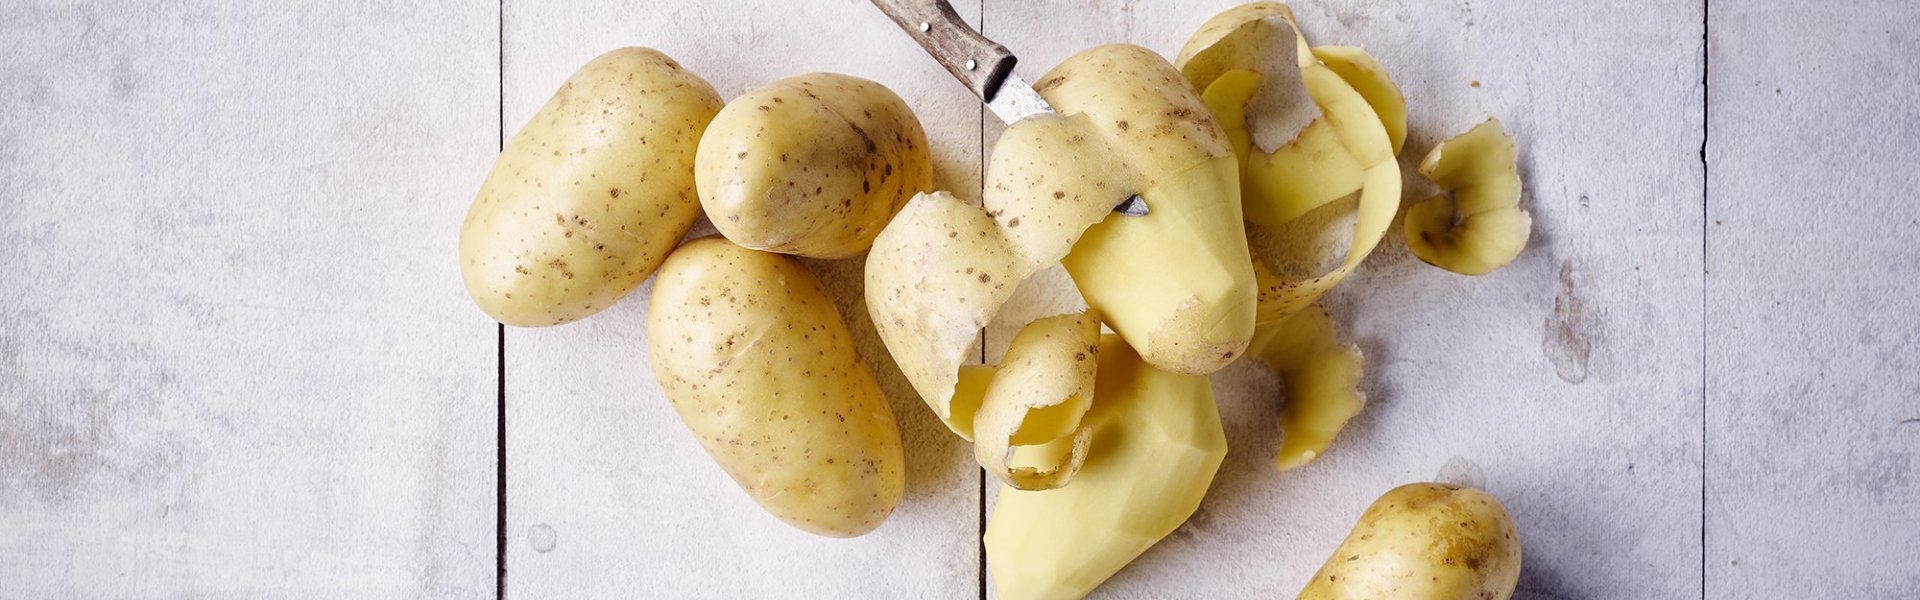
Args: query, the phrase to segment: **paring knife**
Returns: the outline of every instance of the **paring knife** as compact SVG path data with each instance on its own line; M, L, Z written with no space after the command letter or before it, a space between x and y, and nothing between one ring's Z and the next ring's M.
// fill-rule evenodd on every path
M1003 46L987 38L966 24L955 12L946 0L870 0L873 4L885 13L917 42L953 76L972 90L1000 120L1008 124L1037 115L1055 113L1054 109L1028 83L1012 71L1018 59ZM1148 205L1139 195L1132 195L1115 206L1114 212L1130 216L1148 215Z

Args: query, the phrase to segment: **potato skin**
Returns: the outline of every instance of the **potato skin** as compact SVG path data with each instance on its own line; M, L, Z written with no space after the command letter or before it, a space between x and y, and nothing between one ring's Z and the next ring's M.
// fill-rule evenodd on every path
M1505 600L1511 597L1518 580L1522 559L1520 542L1515 525L1497 499L1481 490L1439 483L1413 483L1388 491L1365 511L1351 533L1300 594L1299 599L1358 599Z
M579 69L505 146L468 213L460 237L461 269L468 291L482 310L503 324L533 327L571 322L602 310L633 290L657 268L700 215L693 179L693 164L700 135L723 103L711 86L657 50L624 47L599 56Z
M931 190L932 163L924 131L911 109L891 90L870 80L832 73L814 73L780 80L735 99L721 110L699 144L696 172L701 202L716 228L731 241L749 248L817 258L845 258L865 251L888 221L914 194Z
M890 515L904 487L902 447L897 425L880 388L858 355L848 329L820 282L795 258L742 248L723 239L710 237L693 241L673 253L659 272L649 306L648 339L652 368L673 407L718 464L765 509L795 527L824 536L851 537L871 531Z
M1093 47L1073 55L1043 75L1034 88L1064 114L1084 113L1120 159L1143 179L1143 187L1111 194L1122 200L1128 191L1140 194L1151 210L1143 217L1110 218L1089 228L1062 263L1087 301L1151 365L1180 374L1205 375L1225 367L1244 353L1254 332L1257 289L1244 224L1234 148L1200 96L1171 64L1151 50L1125 43Z

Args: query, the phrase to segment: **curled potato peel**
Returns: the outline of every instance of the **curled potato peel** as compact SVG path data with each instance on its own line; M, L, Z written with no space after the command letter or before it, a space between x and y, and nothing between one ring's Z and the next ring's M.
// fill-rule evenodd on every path
M1525 246L1530 235L1531 217L1518 207L1523 186L1517 169L1517 146L1498 121L1491 118L1467 132L1438 144L1419 165L1420 173L1436 183L1444 192L1409 207L1403 230L1408 246L1415 256L1432 265L1464 275L1487 274L1511 262Z
M1117 337L1110 335L1102 339L1095 405L1082 422L1096 447L1071 486L1044 492L1002 488L982 538L997 597L1009 600L1068 599L1083 597L1193 516L1227 452L1227 442L1207 378L1173 373L1148 365Z
M1085 230L1111 213L1112 199L1086 193L1064 194L1041 207L1021 196L1029 189L1063 189L1114 167L1085 116L1048 116L1026 119L1009 127L997 144L986 182L985 206L972 206L945 192L917 195L877 237L866 267L866 296L877 329L902 371L933 410L954 429L954 386L980 332L1023 280L1066 255ZM1062 146L1087 145L1091 150L1064 152Z
M1365 395L1357 390L1363 367L1363 356L1357 347L1338 343L1333 320L1323 308L1315 306L1294 313L1281 321L1263 325L1256 334L1257 357L1281 377L1285 396L1279 423L1283 436L1281 447L1275 459L1275 468L1284 471L1304 466L1323 454L1351 418L1359 413L1365 405Z
M973 354L978 335L1023 280L1065 255L1088 227L1110 214L1111 199L1088 193L1063 194L1042 207L1022 199L1019 192L1031 189L1066 189L1113 168L1110 156L1084 116L1055 116L1022 120L1004 132L987 179L986 206L972 206L945 192L917 195L876 238L866 266L866 295L877 331L917 392L952 431L982 444L977 453L982 466L1009 485L1041 489L1065 485L1085 451L1084 439L1056 465L1011 468L1007 462L1012 447L1050 442L1032 430L1015 437L1031 414L1075 424L1086 407L1093 382L1092 363L1082 370L1056 352L1048 335L1068 335L1047 318L1026 326L1040 334L1015 336L1004 368L963 366ZM1098 339L1098 317L1089 314L1058 318L1091 325L1090 339ZM1053 431L1061 438L1072 439L1076 428Z
M1081 423L1093 400L1101 321L1092 313L1046 317L1029 323L1020 330L982 392L973 426L976 460L998 479L1017 489L1042 490L1060 487L1073 477L1086 457L1090 432ZM1014 465L1015 446L1041 446L1060 440L1066 453L1049 453L1050 459ZM1021 456L1031 462L1037 454Z
M1256 293L1245 241L1233 146L1202 99L1162 57L1136 45L1104 45L1078 53L1044 75L1034 87L1062 114L1084 115L1107 144L1119 172L1080 182L1088 192L1115 204L1129 193L1139 193L1152 211L1141 217L1107 219L1090 228L1062 262L1090 306L1151 365L1183 374L1208 374L1242 355L1253 331Z
M1009 126L994 147L979 208L942 192L915 197L877 237L866 265L867 303L883 341L915 389L951 430L974 440L981 466L1018 490L1064 486L1087 451L1086 430L1077 425L1092 397L1098 325L1104 320L1151 364L1180 373L1208 373L1241 356L1252 336L1257 294L1242 223L1233 149L1200 98L1163 58L1133 46L1101 46L1069 58L1036 85L1062 114L1026 119ZM965 366L980 332L1023 280L1056 262L1064 266L1093 311L1030 322L1012 342L1006 360L996 367ZM1152 212L1145 217L1109 218L1113 205L1135 192L1147 199Z
M1393 83L1384 66L1360 48L1347 46L1322 46L1312 48L1312 55L1337 74L1357 91L1379 115L1388 135L1393 154L1398 155L1404 146L1407 133L1405 100L1403 94Z
M1217 116L1238 116L1249 123L1268 117L1248 108L1260 108L1260 96L1278 93L1272 84L1293 77L1272 57L1291 55L1302 88L1320 114L1289 142L1269 153L1252 144L1246 124L1225 127L1240 156L1244 211L1250 229L1259 288L1258 323L1272 323L1304 309L1352 272L1377 245L1397 210L1402 181L1394 157L1404 138L1404 101L1379 64L1357 48L1311 48L1285 4L1269 2L1243 5L1222 13L1205 23L1183 49L1177 63ZM1272 234L1296 224L1309 214L1347 198L1356 199L1351 237L1343 253L1328 247L1318 235ZM1346 219L1327 219L1329 225L1345 224ZM1338 262L1316 258L1330 253Z

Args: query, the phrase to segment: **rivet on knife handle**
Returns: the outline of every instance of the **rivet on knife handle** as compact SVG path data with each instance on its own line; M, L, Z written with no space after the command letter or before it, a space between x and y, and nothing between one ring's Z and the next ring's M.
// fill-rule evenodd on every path
M1015 56L1004 47L983 36L962 20L945 0L871 0L873 4L885 13L940 63L947 71L967 85L984 101L989 101L1011 71L1016 61Z

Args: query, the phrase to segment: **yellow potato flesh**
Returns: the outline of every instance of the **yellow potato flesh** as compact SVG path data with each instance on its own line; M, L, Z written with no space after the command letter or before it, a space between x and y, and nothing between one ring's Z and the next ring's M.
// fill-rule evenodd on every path
M700 141L695 173L703 206L719 233L744 247L817 258L844 258L865 251L888 220L913 195L931 189L932 165L924 131L908 105L886 87L868 80L831 73L816 73L780 80L733 100L717 115Z
M1389 137L1393 154L1398 155L1403 148L1407 133L1406 116L1407 110L1403 94L1393 83L1383 65L1360 48L1344 46L1321 46L1312 48L1312 55L1356 89L1378 114Z
M1208 372L1242 354L1252 334L1255 284L1241 223L1232 149L1201 101L1164 60L1138 47L1106 46L1070 58L1041 84L1063 114L1026 119L1010 126L996 143L988 169L982 206L972 207L944 193L924 194L912 200L875 240L866 271L868 305L879 333L909 381L950 429L977 442L981 465L1012 485L1033 489L1065 485L1077 458L1085 453L1081 428L1065 427L1085 412L1084 403L1037 404L1020 399L1018 390L1051 389L1044 378L1069 375L1090 389L1094 375L1061 363L1034 369L966 368L978 334L1021 281L1053 263L1063 263L1098 315L1161 366L1188 372ZM1113 206L1135 192L1147 197L1152 213L1142 218L1109 218ZM1008 355L1039 351L1020 347L1031 342L1016 337Z
M1101 342L1096 398L1083 423L1091 433L1092 450L1069 487L1044 492L1002 488L983 539L997 596L1003 600L1070 599L1082 597L1185 522L1198 507L1227 451L1225 437L1207 378L1166 372L1147 364L1116 336L1106 336Z
M1505 600L1511 597L1519 577L1523 557L1516 527L1497 499L1480 490L1445 484L1417 483L1398 487L1376 500L1363 514L1353 530L1299 595L1300 600L1407 600L1476 599Z
M722 105L718 94L705 82L658 51L628 47L599 56L576 72L505 146L468 213L460 234L461 270L469 294L486 313L508 326L545 326L575 321L610 306L650 276L694 223L700 213L693 176L695 149L705 127Z
M1405 131L1404 102L1377 62L1354 48L1311 48L1284 4L1265 2L1237 6L1212 18L1184 46L1177 63L1217 116L1241 118L1249 123L1227 127L1241 161L1242 200L1247 221L1258 229L1287 232L1278 236L1256 236L1253 252L1259 297L1256 323L1275 323L1308 306L1352 272L1376 246L1398 208L1401 182L1394 156ZM1259 150L1247 138L1248 125L1267 116L1248 112L1261 96L1280 92L1259 87L1266 80L1291 79L1278 69L1295 69L1308 98L1321 114L1288 143L1270 153ZM1343 253L1324 245L1327 236L1299 231L1298 225L1310 214L1345 198L1356 198L1351 235ZM1292 65L1274 64L1273 57L1292 55ZM1345 223L1340 219L1325 219L1326 224Z
M883 522L898 502L904 486L904 467L899 430L879 386L858 355L847 327L820 282L794 258L742 248L720 238L702 238L680 248L666 262L653 289L648 316L648 346L653 371L677 413L716 462L764 509L795 527L824 536L847 537L865 534Z
M1239 225L1239 189L1234 185L1235 169L1232 158L1218 156L1168 178L1141 194L1151 208L1147 216L1111 218L1091 227L1062 263L1090 305L1152 364L1178 373L1204 375L1242 355L1252 335L1256 295L1243 225Z
M879 333L909 381L950 430L977 443L976 456L984 469L1007 483L1037 489L1065 485L1086 448L1077 427L1044 425L1040 423L1077 423L1091 395L1073 391L1092 389L1092 364L1076 364L1064 349L1086 349L1098 335L1098 318L1085 314L1030 323L1011 344L1007 355L1018 360L1002 367L966 366L979 332L1019 284L1041 266L1049 245L1063 255L1083 226L1058 213L1039 215L1025 225L1028 233L1052 230L1064 237L1035 236L1013 240L999 223L1015 220L1002 210L992 214L943 192L916 196L878 237L866 263L866 300ZM1060 463L1014 468L1005 457L1017 446L1040 445L1047 433L1082 442L1076 451L1060 455ZM1071 124L1071 118L1040 119L1028 128ZM1106 208L1085 208L1081 223L1103 218ZM1084 339L1073 346L1058 342L1074 335Z
M1281 447L1275 459L1276 469L1288 470L1306 465L1323 454L1351 418L1365 406L1365 397L1358 389L1364 360L1358 348L1338 343L1332 318L1318 306L1296 312L1280 322L1262 325L1255 342L1261 346L1257 357L1282 378L1285 396L1279 424L1283 436Z
M1517 145L1496 120L1489 119L1465 133L1445 141L1433 149L1420 165L1419 171L1447 192L1410 206L1404 226L1405 239L1415 256L1430 264L1459 274L1484 275L1509 263L1523 250L1530 236L1531 217L1518 207L1523 186L1517 170Z
M1089 49L1067 59L1041 78L1035 87L1062 113L1085 115L1129 178L1107 176L1080 182L1078 189L1107 198L1110 206L1137 192L1151 209L1146 216L1107 219L1087 231L1063 262L1090 306L1150 364L1185 374L1208 374L1240 357L1252 335L1255 291L1242 218L1233 147L1199 95L1186 84L1181 74L1158 55L1137 46L1109 45Z
M1093 314L1076 314L1041 318L1020 329L983 392L973 426L976 460L997 479L1017 489L1054 489L1073 479L1087 452L1088 430L1082 426L1082 418L1093 400L1101 321ZM1014 446L1042 445L1069 438L1068 451L1051 464L1012 465Z

